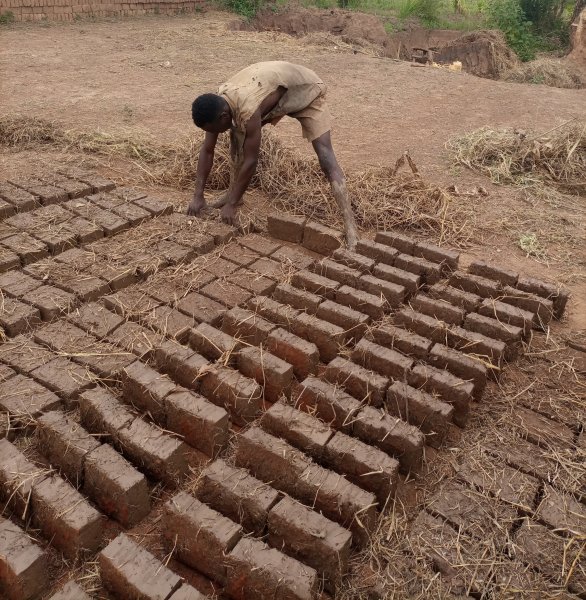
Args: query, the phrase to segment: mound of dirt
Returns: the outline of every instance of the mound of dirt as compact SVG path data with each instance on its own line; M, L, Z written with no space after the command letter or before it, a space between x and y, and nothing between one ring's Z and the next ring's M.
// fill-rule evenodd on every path
M521 63L511 69L504 72L501 77L502 80L523 83L530 83L547 85L553 87L571 89L586 88L586 73L579 68L574 62L567 59L543 58L539 59L525 63Z

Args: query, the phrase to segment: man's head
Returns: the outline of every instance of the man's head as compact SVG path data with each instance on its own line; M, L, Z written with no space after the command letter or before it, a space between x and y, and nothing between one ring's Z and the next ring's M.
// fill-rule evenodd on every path
M226 100L218 95L209 93L201 95L195 99L192 105L192 117L196 126L207 132L216 133L221 133L226 131L231 127L232 121L232 117L230 108Z

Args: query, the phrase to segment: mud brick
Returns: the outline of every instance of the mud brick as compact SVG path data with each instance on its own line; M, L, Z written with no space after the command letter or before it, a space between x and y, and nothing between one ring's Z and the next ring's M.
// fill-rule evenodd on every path
M20 258L17 254L5 248L0 245L0 274L10 270L15 269L21 266Z
M334 586L348 570L348 562L352 537L350 532L339 525L307 507L300 504L289 497L285 497L275 506L271 510L268 517L269 543L272 547L280 548L287 554L303 562L316 570L318 574L326 578Z
M413 249L413 256L420 257L432 262L440 263L443 267L442 271L452 271L457 269L460 255L460 253L425 242L417 242Z
M435 318L450 324L461 325L464 320L465 313L464 310L441 299L436 299L423 295L418 295L409 302L413 309L419 312Z
M388 379L376 373L341 357L337 357L329 363L323 375L329 383L339 384L357 399L361 401L365 401L374 406L378 407L382 405L389 382Z
M319 419L282 402L277 402L263 414L260 422L262 427L274 436L282 438L294 446L305 452L317 460L322 458L326 444L333 434L332 430Z
M247 377L254 379L263 387L264 397L271 402L276 402L281 396L290 397L292 381L293 381L293 367L288 363L266 351L261 348L253 347L245 347L239 352L237 361L240 372Z
M374 295L364 291L355 289L348 286L342 286L337 290L333 299L338 303L347 306L365 314L374 319L382 318L385 308L387 304L385 300L379 296Z
M354 417L353 433L360 439L379 448L388 454L397 457L403 470L407 471L418 467L422 463L424 438L420 430L395 417L369 406L361 409L359 413Z
M357 245L356 252L371 259L383 264L392 265L399 252L396 248L391 247L386 244L382 244L374 241L363 239L359 239Z
M354 418L361 407L361 403L353 397L338 387L315 377L308 377L301 383L301 389L297 398L297 404L308 406L315 410L315 414L323 421L330 424L336 429L348 432L352 431Z
M248 291L230 282L217 280L201 288L201 293L207 296L213 300L229 308L244 304L250 299L251 295Z
M139 279L136 266L110 264L105 257L103 258L97 257L96 262L88 268L88 275L99 278L104 280L112 291L121 290L138 282Z
M197 492L198 498L222 514L236 522L241 523L245 531L263 535L265 531L269 511L279 499L279 493L274 489L251 476L246 470L231 466L220 458L211 463L202 471Z
M188 272L190 271L182 272L164 270L159 272L152 277L143 285L145 292L158 301L158 302L176 307L177 303L191 292L196 291L200 288L213 281L215 277L206 271Z
M586 508L582 503L578 502L568 494L564 494L549 485L545 484L543 497L537 509L535 514L538 519L559 533L571 536L583 536L586 532Z
M162 341L155 351L155 361L161 371L168 374L178 383L189 389L198 389L199 385L198 377L202 371L209 363L205 358L192 350L171 340Z
M338 248L333 254L333 259L339 263L356 270L364 274L372 271L376 262L374 259L357 252L348 250L344 248Z
M270 258L262 257L250 265L249 269L254 272L266 277L278 280L283 278L287 273L287 269L285 265Z
M464 380L472 381L474 385L473 396L479 400L486 385L487 375L487 368L483 363L468 356L463 353L440 344L434 344L429 355L429 362L438 368L447 370L454 375Z
M186 457L188 450L186 444L155 426L137 418L128 425L119 430L117 434L118 442L123 452L128 455L133 462L142 467L155 478L163 481L167 484L173 486L187 474L188 468Z
M115 380L119 378L120 371L134 361L135 357L125 352L121 352L119 348L109 343L100 341L96 341L83 347L80 352L74 351L72 357L75 362L87 367L96 373L98 377L104 379Z
M10 217L16 213L16 208L11 204L0 198L0 219L4 219Z
M272 260L277 260L290 269L296 268L297 269L309 269L315 261L315 259L305 251L299 248L293 247L287 247L285 246L280 248L271 254Z
M493 299L484 299L481 305L477 308L479 314L496 319L502 323L513 325L522 328L524 337L528 335L535 320L535 314L512 305Z
M366 368L377 372L387 377L403 381L406 377L413 364L413 360L394 350L379 345L365 339L362 339L356 346L352 353L351 357L354 362Z
M536 497L540 487L540 481L535 478L510 467L491 457L483 450L479 452L468 453L464 461L457 469L457 477L462 481L508 503L518 507L525 512L533 510Z
M81 217L99 226L104 232L106 236L112 236L129 228L130 224L127 220L112 212L101 208L94 202L94 196L88 196L87 198L81 199L70 200L64 203L64 207Z
M213 275L216 278L220 278L225 277L233 273L238 267L235 263L228 261L219 256L208 257L206 256L202 263L206 271Z
M395 248L401 252L408 254L412 254L417 241L412 237L392 231L378 231L375 236L375 242Z
M122 389L125 401L129 402L134 406L150 414L154 420L164 424L166 419L165 406L165 397L176 389L176 385L166 376L159 373L150 367L139 361L135 361L121 371Z
M453 407L429 394L416 389L402 382L396 382L388 389L386 405L390 413L413 425L418 426L426 435L426 442L433 447L440 447L448 432L449 424L453 420L454 411Z
M382 325L376 329L372 329L367 336L378 344L391 349L395 349L405 355L425 359L433 343L428 339L392 325Z
M306 218L280 214L269 214L267 218L268 231L269 235L277 239L299 244L302 242L303 238L305 224L307 220Z
M286 283L277 285L273 293L273 298L277 301L291 306L297 309L309 312L311 314L315 314L323 298L313 293L298 288Z
M14 370L13 370L9 367L0 363L0 383L2 383L6 381L12 377L16 374Z
M39 205L39 199L34 195L8 182L0 182L0 197L15 207L16 211L21 212L31 211Z
M475 313L472 313L466 316L464 323L464 328L504 342L507 346L506 354L508 358L514 358L518 352L520 347L523 334L523 330L516 326L508 324L504 324L495 319Z
M526 292L531 293L549 300L553 302L554 315L556 319L560 319L563 315L569 296L569 291L562 288L554 284L533 278L524 277L520 277L516 285L518 289Z
M84 459L87 454L98 447L100 443L76 422L70 419L62 411L53 411L41 416L37 421L37 433L40 450L52 465L57 465L62 473L68 478L71 483L77 487L81 484L83 476L83 469Z
M406 291L404 287L391 282L380 279L371 275L364 275L359 278L356 286L363 291L376 296L382 296L388 303L392 307L396 307L404 301L406 295Z
M276 326L258 315L258 314L249 310L236 307L228 311L224 315L222 325L222 331L242 341L247 344L251 344L257 346L263 343Z
M33 333L34 341L62 354L74 352L82 346L87 344L95 339L84 331L72 324L62 321L44 325Z
M29 192L40 199L43 205L54 204L64 202L68 197L67 192L61 188L48 184L43 183L42 181L36 178L18 178L9 182Z
M502 292L499 296L499 300L505 303L530 312L535 313L534 326L543 328L552 318L554 311L554 305L552 301L534 294L508 286L503 288Z
M292 328L294 320L299 316L300 312L289 306L276 301L270 298L262 297L255 297L250 300L247 305L249 309L259 314L266 319L288 330Z
M49 254L49 250L45 244L26 233L18 233L18 234L2 239L2 246L18 255L21 262L25 265L46 258Z
M301 476L300 500L318 510L328 518L338 523L352 532L354 544L359 547L364 547L376 525L378 515L376 509L377 504L376 497L370 492L365 491L338 474L312 463Z
M275 600L309 600L316 597L318 586L317 574L315 570L286 555L258 540L250 538L242 538L236 546L225 559L227 566L227 594L233 598L271 598Z
M123 318L117 314L110 311L99 304L93 302L91 303L82 305L68 315L67 319L78 327L99 338L103 338L107 336L125 321Z
M341 233L335 230L312 221L308 221L305 226L303 241L303 246L309 250L325 255L329 255L342 245L341 237Z
M65 357L58 357L34 370L29 374L37 381L63 398L68 405L75 401L80 393L92 384L92 378L85 368L73 362Z
M50 600L91 600L91 598L78 584L73 581L71 581L66 584L52 596L51 596Z
M424 314L417 312L410 308L404 308L395 313L394 320L395 324L400 326L423 337L430 339L435 342L440 343L445 341L448 325L442 321Z
M119 400L107 389L100 387L95 388L84 392L80 395L80 416L81 422L86 429L92 433L99 434L101 440L106 441L117 438L119 430L129 425L135 418L134 414Z
M10 296L10 297L19 298L32 291L41 287L42 283L21 272L11 272L0 275L0 289L2 294Z
M118 291L114 294L107 296L103 299L104 304L107 309L129 319L137 319L147 314L160 304L152 298L148 296L144 290L138 287Z
M244 272L240 270L229 276L226 281L230 284L235 285L254 295L268 296L273 292L277 284L274 280L256 273L248 272Z
M302 379L312 374L317 373L319 360L319 351L316 345L301 338L281 328L277 328L270 333L266 340L266 348L274 355L293 366L294 375Z
M301 475L309 466L311 462L310 458L280 438L275 437L254 425L239 437L235 457L236 466L246 468L256 477L282 491L294 495L298 489Z
M215 366L213 370L207 371L202 378L201 391L206 398L218 406L225 408L229 412L232 422L242 426L252 421L259 415L262 405L262 389L255 381L242 375L238 371L222 366Z
M437 394L444 400L454 406L453 420L458 426L462 427L466 424L470 408L470 404L474 389L472 382L468 381L464 381L448 372L429 365L419 364L414 367L408 376L408 384L416 388L422 389L431 394Z
M221 258L232 262L242 267L247 267L260 258L260 254L241 246L234 241L226 245L221 252Z
M242 345L241 341L205 323L202 323L190 331L189 343L191 347L202 355L213 361L221 359L223 364L233 365L236 363L237 355Z
M89 185L94 193L102 191L109 191L115 189L115 183L94 173L88 172L82 169L74 168L67 168L65 169L59 169L58 172L67 177L78 180Z
M316 273L326 278L344 285L348 285L353 287L357 287L357 282L361 275L361 271L347 266L341 263L326 258L314 264L313 269Z
M75 234L77 243L81 245L91 243L104 237L104 232L102 228L95 224L81 217L74 217L67 221L68 228Z
M2 576L0 583L0 591L6 594L5 599L10 600L25 600L38 597L46 590L49 584L47 557L41 548L19 527L7 519L0 517L0 572Z
M333 469L343 474L352 482L362 488L375 494L379 503L379 508L383 508L390 496L394 495L398 482L399 464L397 460L389 456L381 450L338 431L328 442L325 448L326 463Z
M567 426L547 418L540 414L524 408L517 407L511 418L513 424L528 441L543 447L552 449L561 448L569 449L573 447L573 431Z
M457 326L454 326L446 330L445 341L447 345L466 353L483 356L487 357L497 368L499 368L506 349L506 344L499 340L495 340L479 333L467 330Z
M461 271L455 271L450 277L449 282L451 286L455 287L484 298L498 298L501 294L502 286L500 282L490 279Z
M56 285L64 290L77 296L81 301L86 302L95 300L111 292L112 290L107 282L102 278L84 274L81 272L76 272L65 265L59 264L54 276L50 276L53 281Z
M262 236L253 234L251 235L244 236L238 239L239 244L246 248L255 252L263 256L268 256L272 254L281 247L281 244Z
M404 287L406 291L406 296L416 293L421 285L421 278L419 275L385 264L379 264L374 267L373 274L376 277L382 280Z
M187 565L197 569L222 584L226 584L226 555L231 551L241 538L243 532L241 526L207 506L195 498L184 492L180 492L165 504L163 515L163 535L167 545Z
M432 285L438 282L442 277L442 267L438 264L419 257L411 256L407 254L399 254L394 261L394 265L396 268L404 270L420 276L423 282L428 285Z
M192 292L177 303L177 309L189 316L192 316L197 322L204 323L215 324L219 322L226 310L224 306L218 302L196 292Z
M181 585L181 578L166 567L149 552L136 543L125 534L121 533L98 555L101 579L105 587L120 598L136 598L142 600L157 600L169 598Z
M192 586L184 582L178 590L173 594L169 598L169 600L206 600L207 597L202 594Z
M181 342L187 341L190 331L197 323L193 317L190 317L176 309L166 306L160 306L155 308L148 314L142 317L142 321L156 331L168 337L171 337Z
M154 332L134 322L126 322L114 330L107 339L109 343L114 344L135 355L141 358L146 358L150 357L154 350L164 339L162 335Z
M56 174L50 173L44 173L38 176L42 181L48 184L57 186L67 192L68 198L77 198L92 194L92 188L88 184Z
M7 340L0 344L0 361L12 367L17 371L25 374L29 374L37 368L53 360L55 356L50 350L36 343L30 338L23 335L19 335L11 340Z
M475 260L469 265L468 269L469 273L485 278L497 281L506 286L506 285L515 286L519 277L519 274L504 267L490 264L480 260Z
M81 552L95 553L101 544L103 533L103 519L99 512L95 510L75 488L58 476L51 476L34 485L32 491L32 512L34 525L39 527L52 543L68 557L73 558Z
M33 328L41 322L40 313L36 308L9 297L3 297L0 303L0 325L9 337L14 337L27 331Z
M135 199L132 202L138 207L148 212L153 216L159 216L171 214L174 209L171 203L149 196L146 197Z
M70 293L50 285L44 285L23 295L22 300L32 305L39 310L43 321L50 321L58 317L71 311L77 304L77 300L74 295Z
M355 339L360 339L366 331L370 318L368 315L359 312L349 307L327 300L326 300L319 305L316 316L325 321L329 322L342 328L346 333L348 337Z
M36 417L42 413L56 408L60 405L60 400L53 392L26 376L22 375L17 375L6 381L0 384L0 408L9 413L11 417L20 420L29 420Z
M157 254L170 265L174 265L191 262L197 255L197 252L195 248L188 247L187 245L182 245L170 240L162 240L156 243L153 249L156 255Z
M340 327L305 313L300 313L293 321L290 328L293 333L316 345L319 349L320 357L323 362L328 362L336 357L340 345L344 343L346 336L345 331Z
M116 188L113 192L114 195L118 197L125 202L133 202L140 199L146 197L146 193L131 187L119 187L121 188Z
M38 467L29 461L22 452L6 439L0 439L0 496L20 519L26 519L30 508L29 504L33 486L45 479L47 475L47 470Z
M340 286L339 282L327 278L312 272L306 270L302 270L294 274L291 280L292 285L296 287L310 292L317 295L329 298L333 298L336 291Z
M99 206L128 221L131 227L139 224L143 221L151 217L151 212L146 210L135 204L128 202L122 201L118 199L104 196L100 194L99 199L95 201Z

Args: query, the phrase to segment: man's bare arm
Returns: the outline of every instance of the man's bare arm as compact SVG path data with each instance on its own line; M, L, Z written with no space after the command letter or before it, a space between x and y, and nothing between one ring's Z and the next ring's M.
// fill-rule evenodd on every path
M206 132L204 140L199 154L196 175L195 189L193 197L187 209L187 214L192 215L197 215L205 206L204 192L206 183L213 164L215 147L217 142L218 134L214 133Z

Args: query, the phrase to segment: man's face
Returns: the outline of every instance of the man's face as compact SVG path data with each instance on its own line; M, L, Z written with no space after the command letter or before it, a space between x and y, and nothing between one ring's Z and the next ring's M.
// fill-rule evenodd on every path
M232 125L232 121L231 116L228 111L222 113L218 119L214 122L205 124L202 128L204 131L212 133L222 133L228 131Z

